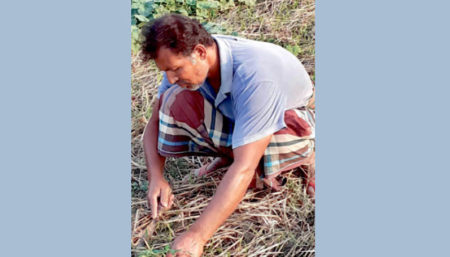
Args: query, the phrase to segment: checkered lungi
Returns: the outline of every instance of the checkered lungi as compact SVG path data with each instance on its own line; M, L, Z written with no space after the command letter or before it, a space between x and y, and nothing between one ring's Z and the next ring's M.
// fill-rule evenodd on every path
M167 157L176 157L190 155L213 156L226 156L233 159L232 144L233 122L221 114L219 110L198 91L190 91L177 86L173 86L160 96L158 150L161 155ZM289 170L302 165L308 165L314 162L315 135L314 131L315 123L314 112L308 108L302 108L285 111L285 122L287 126L274 134L265 152L255 176L270 186L271 184L276 182L275 177L283 171Z

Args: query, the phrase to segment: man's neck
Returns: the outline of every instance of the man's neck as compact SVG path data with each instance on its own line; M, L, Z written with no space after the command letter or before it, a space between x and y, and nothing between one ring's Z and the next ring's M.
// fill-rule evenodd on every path
M216 93L218 93L221 83L220 65L220 61L219 50L216 42L214 42L213 46L209 47L207 51L208 51L208 62L210 66L207 76L207 79L210 85L212 86Z

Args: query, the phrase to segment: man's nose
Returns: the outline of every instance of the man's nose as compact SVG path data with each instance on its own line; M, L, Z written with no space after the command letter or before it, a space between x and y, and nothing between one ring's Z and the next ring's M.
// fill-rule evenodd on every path
M169 81L169 83L174 84L178 81L178 78L175 73L171 71L167 71L166 74Z

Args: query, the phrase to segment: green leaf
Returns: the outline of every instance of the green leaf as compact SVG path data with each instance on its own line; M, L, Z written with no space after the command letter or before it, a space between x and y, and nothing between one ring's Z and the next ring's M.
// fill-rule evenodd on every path
M141 252L138 257L148 257L152 255L153 255L151 251L147 250L142 252Z
M161 254L165 252L162 250L153 250L152 253L155 254Z
M209 13L207 9L199 8L197 8L196 13L197 16L201 18L204 18L205 19L209 17Z
M136 19L142 22L148 22L149 20L148 18L142 15L138 15L138 14L134 16Z
M166 0L165 3L167 8L170 9L174 8L176 3L175 0Z
M187 10L183 8L180 8L176 10L177 13L187 16L189 16L189 14Z
M148 17L154 12L154 5L153 1L148 1L150 2L146 2L140 6L138 10L139 14L143 16Z
M217 1L201 1L197 2L197 8L208 9L216 9L220 7L220 3Z
M131 25L136 25L137 23L137 21L135 17L134 17L137 13L138 15L138 13L137 9L131 9Z
M202 23L202 26L211 34L226 34L226 28L225 28L218 24L209 22L205 22L207 23Z
M190 6L196 6L197 2L197 0L186 0L186 4Z
M133 190L136 190L138 187L138 183L137 182L133 182L131 185Z
M148 189L148 181L143 181L141 185L140 186L140 190L145 191L149 190Z
M136 8L136 9L143 4L143 0L132 0L131 6L132 8Z
M286 49L296 56L300 53L301 53L301 48L297 45L288 45L287 44Z
M154 14L154 18L158 18L163 16L163 15L171 13L170 12L170 10L169 10L162 5L160 5L156 7L155 10Z

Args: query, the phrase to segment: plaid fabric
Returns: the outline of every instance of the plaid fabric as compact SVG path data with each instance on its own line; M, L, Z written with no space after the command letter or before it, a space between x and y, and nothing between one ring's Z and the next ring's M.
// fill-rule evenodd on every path
M307 108L301 108L299 109L289 110L285 112L285 122L287 127L282 129L274 134L264 154L264 174L266 178L270 178L276 176L281 172L287 170L303 165L311 164L314 160L312 160L315 144L315 121L314 112Z
M160 98L158 149L161 155L168 157L191 155L228 156L232 156L231 142L233 127L233 123L219 112L198 91L190 91L175 86L168 89Z
M174 157L190 155L227 156L232 158L231 140L233 129L233 122L223 115L199 92L186 90L179 87L170 87L160 98L158 150L160 154L167 157ZM315 127L314 111L306 108L302 108L285 111L285 122L287 127L282 129L274 134L266 150L262 159L260 170L257 174L269 185L280 172L313 162Z

